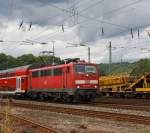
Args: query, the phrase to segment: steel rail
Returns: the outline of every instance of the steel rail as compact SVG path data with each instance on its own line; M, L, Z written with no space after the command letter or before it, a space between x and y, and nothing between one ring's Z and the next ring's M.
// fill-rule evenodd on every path
M8 116L13 119L13 123L15 121L16 122L23 123L24 127L26 124L26 126L30 126L30 127L39 131L41 131L41 133L59 133L59 132L55 130L48 127L42 125L38 123L32 121L32 120L25 118L24 117L12 114L9 113ZM0 112L0 114L3 118L5 116L5 112ZM11 132L9 133L14 133L16 132L11 129Z
M94 118L106 119L110 119L115 121L119 121L130 122L135 124L139 124L150 125L150 117L144 116L134 115L122 114L118 113L106 112L100 111L88 110L73 108L62 107L54 106L49 106L32 104L22 103L13 103L15 102L11 103L11 106L23 108L26 108L36 110L40 110L54 112L68 114L79 116L89 117ZM4 102L3 104L5 104Z
M1 124L0 127L0 131L2 131L2 128L5 127L5 129L6 133L15 133L13 130L7 127L6 128L4 124Z
M131 110L142 111L150 111L150 107L149 106L139 105L140 106L136 105L130 105L132 104L128 105L116 104L109 104L97 103L93 105L89 104L91 105L87 105L87 106L98 107L108 108L119 109Z

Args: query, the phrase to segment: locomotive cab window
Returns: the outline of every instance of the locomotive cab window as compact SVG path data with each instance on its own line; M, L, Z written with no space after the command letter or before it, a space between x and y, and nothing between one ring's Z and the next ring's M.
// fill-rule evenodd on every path
M75 65L75 72L78 73L85 73L85 65Z
M96 73L96 67L91 65L75 65L75 72L78 73Z
M86 73L96 73L96 67L94 66L85 66L85 69Z

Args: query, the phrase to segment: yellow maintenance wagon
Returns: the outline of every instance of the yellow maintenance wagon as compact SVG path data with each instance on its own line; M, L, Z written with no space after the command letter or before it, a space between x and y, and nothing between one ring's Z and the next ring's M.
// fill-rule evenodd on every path
M100 93L105 96L126 97L132 97L145 98L150 97L150 74L143 74L143 75L139 77L132 76L126 75L128 76L103 76L99 78L100 89Z
M118 94L122 92L127 88L128 84L128 82L129 76L103 76L99 78L100 90L100 92L104 95L111 95Z
M125 89L126 94L127 93L132 92L132 96L133 95L136 97L141 98L145 98L150 97L150 74L146 73L144 74L140 77L134 82L128 86L129 87Z

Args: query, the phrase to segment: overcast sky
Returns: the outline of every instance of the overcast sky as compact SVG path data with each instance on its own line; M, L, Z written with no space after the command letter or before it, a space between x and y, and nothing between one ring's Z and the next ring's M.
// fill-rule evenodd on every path
M150 0L81 0L14 0L0 0L0 40L3 40L5 42L0 42L0 51L10 55L17 56L30 53L37 55L44 50L52 50L52 41L55 41L55 52L56 56L60 56L62 58L72 58L79 57L86 60L88 59L87 55L87 47L65 47L69 45L68 43L83 43L91 48L91 61L97 63L108 62L108 47L110 40L112 43L112 62L129 61L134 61L143 58L150 58L150 38L147 33L148 30L150 34L150 10L149 6L150 4ZM23 41L29 41L34 43L34 45L29 45ZM47 42L48 44L43 45L39 44L41 42ZM29 26L32 21L32 26L29 32ZM131 28L133 33L133 39L131 33ZM139 40L138 37L138 29L139 31ZM22 22L21 28L19 27Z

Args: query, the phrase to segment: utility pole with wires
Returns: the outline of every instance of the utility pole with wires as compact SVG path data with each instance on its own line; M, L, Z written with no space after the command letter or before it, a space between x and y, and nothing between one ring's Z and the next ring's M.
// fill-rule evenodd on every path
M88 60L89 64L91 59L89 58L91 57L90 52L90 47L88 47Z
M79 14L78 16L78 10L77 6L76 6L79 2L75 0L68 0L68 7L65 12L67 12L69 16L70 20L70 25L71 27L78 24L78 18Z
M52 52L51 52L53 55L53 64L52 62L53 66L55 63L55 41L54 40L50 42L52 42ZM49 44L46 42L42 42L44 43L39 43L42 44Z
M52 41L53 47L53 66L55 63L55 46L54 48L55 41Z
M111 72L112 57L112 51L111 40L109 43L109 76Z

